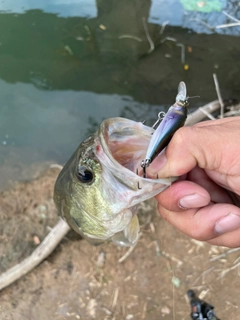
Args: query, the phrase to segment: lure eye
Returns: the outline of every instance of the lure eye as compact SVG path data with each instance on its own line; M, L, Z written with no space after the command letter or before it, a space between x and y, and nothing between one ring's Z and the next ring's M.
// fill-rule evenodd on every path
M80 182L85 183L89 183L93 182L94 177L93 173L88 167L84 166L80 166L79 168L78 166L77 176Z

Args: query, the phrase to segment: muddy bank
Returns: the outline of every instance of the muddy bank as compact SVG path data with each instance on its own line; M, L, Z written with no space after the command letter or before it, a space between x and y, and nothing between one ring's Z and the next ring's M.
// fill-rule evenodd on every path
M142 225L141 229L142 235L137 245L125 261L119 264L119 260L127 252L129 248L120 248L109 242L95 248L72 232L67 235L55 251L37 268L12 285L0 292L0 319L12 320L33 319L47 320L52 319L129 319L189 319L190 308L185 296L186 291L191 288L215 306L217 315L222 319L237 319L238 313L240 280L237 267L227 273L223 273L237 263L238 252L233 253L212 262L212 258L228 250L192 240L181 234L161 219L156 212L154 199L141 205L140 212ZM44 238L58 220L57 213L52 200L53 186L59 170L55 169L48 169L41 176L30 182L18 183L0 194L0 267L1 273L22 260L30 254Z

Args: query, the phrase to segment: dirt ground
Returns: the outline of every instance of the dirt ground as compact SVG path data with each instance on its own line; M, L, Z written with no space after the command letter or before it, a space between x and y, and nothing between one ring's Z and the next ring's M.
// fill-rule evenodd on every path
M217 316L221 319L235 319L239 318L240 279L237 265L238 261L239 251L232 253L212 262L211 259L230 249L217 247L190 239L180 233L160 218L156 213L154 199L141 205L139 212L142 221L141 236L139 242L127 258L121 264L119 260L129 249L108 243L95 247L89 244L71 231L56 249L47 259L31 272L15 283L0 292L0 319L9 320L89 319L117 320L144 319L154 320L159 319L190 319L190 307L186 295L187 290L191 288L205 300L215 306ZM18 183L8 190L0 193L0 269L1 273L28 256L44 238L58 220L57 213L52 200L53 186L59 170L50 168L39 177L30 182Z

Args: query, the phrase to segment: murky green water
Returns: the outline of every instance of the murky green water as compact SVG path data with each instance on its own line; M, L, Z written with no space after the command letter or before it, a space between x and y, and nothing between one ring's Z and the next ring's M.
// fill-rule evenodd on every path
M6 186L9 181L28 178L34 174L34 164L46 161L64 163L83 138L93 131L104 118L122 116L137 120L147 119L149 124L153 123L158 112L174 102L178 84L182 80L186 82L189 95L200 95L200 99L191 100L192 109L216 98L212 74L217 73L223 98L239 98L240 89L240 46L239 39L240 27L211 29L216 26L234 21L221 11L226 10L238 20L240 14L238 4L232 1L218 1L213 12L187 11L183 1L173 1L153 0L152 3L141 0L134 1L100 0L74 0L69 4L68 0L31 1L23 0L16 1L10 0L0 3L0 95L1 99L0 118L0 161L1 187ZM148 38L152 40L152 51L150 52L151 44ZM188 70L184 70L184 65L189 66Z

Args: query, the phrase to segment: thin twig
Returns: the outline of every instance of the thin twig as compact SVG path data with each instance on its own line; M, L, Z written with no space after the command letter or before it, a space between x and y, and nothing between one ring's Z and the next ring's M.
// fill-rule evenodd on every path
M225 257L230 254L236 252L240 250L240 248L235 248L231 249L219 255L214 257L209 260L211 262L218 260Z
M206 118L205 114L198 108L197 110L189 114L186 121L185 125L190 126L188 125L192 125L201 121L205 118ZM211 113L219 109L220 107L219 101L217 100L215 100L202 107L207 113Z
M223 15L224 14L231 19L236 22L239 22L240 24L240 20L237 19L229 14L225 11L222 11Z
M161 252L159 244L157 240L154 240L154 242L156 253L157 256L161 256Z
M237 259L236 258L233 264L234 265L239 262L240 258L239 256Z
M240 26L240 22L236 22L234 23L224 24L216 26L215 28L217 29L221 28L225 28L237 26Z
M224 110L224 105L221 94L218 82L217 76L214 72L213 77L214 81L217 94L221 109L220 107L220 118L223 118Z
M216 120L216 118L214 117L204 109L201 107L198 108L211 120Z
M159 42L161 43L165 43L163 42L170 41L175 42L178 41L174 38L172 37L167 37L169 36L165 37Z
M120 263L124 262L133 251L135 248L138 242L137 240L136 242L133 246L132 245L129 249L118 261ZM138 241L139 239L142 235L142 233L140 232L138 237Z
M165 23L164 21L162 25L159 33L162 34L163 34L163 33L165 29L165 28L169 22L170 21L165 21Z
M184 64L185 62L185 45L181 43L176 43L176 47L177 46L181 47L181 63ZM177 42L177 39L176 39L172 37L165 37L159 42L162 43L163 43L167 41Z
M200 23L207 27L211 30L214 30L214 27L210 25L199 19L190 19L190 21L195 21Z
M139 42L142 42L142 39L136 36L128 34L125 34L121 35L117 38L120 39L126 39L127 38L135 40Z
M145 302L143 308L143 310L141 315L141 319L145 319L146 315L147 307L147 302Z
M118 296L119 292L119 288L116 288L114 293L112 305L111 310L113 312L117 304Z
M145 33L150 46L150 48L147 53L150 54L155 48L155 46L153 42L149 33L146 21L146 18L144 17L142 17L142 21Z
M240 114L240 109L238 110L231 110L225 113L224 112L224 117L239 116Z
M181 63L184 64L185 64L185 45L181 43L178 43L175 45L181 47Z
M204 280L204 276L213 270L215 267L212 267L208 269L203 272L202 273L199 277L198 276L192 284L192 288L198 281L198 280L202 278L202 280Z
M219 279L223 278L226 274L240 266L240 262L235 265L227 269L222 271L221 276L220 274Z
M120 263L124 262L127 258L133 251L135 249L137 242L136 244L130 247L129 250L117 261Z
M167 259L177 263L177 267L181 267L183 265L183 261L180 260L172 256L166 252L164 251L159 252L161 253L161 255Z

